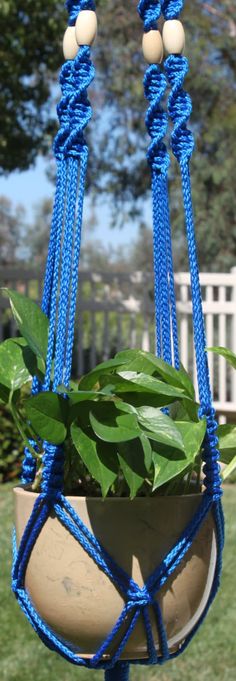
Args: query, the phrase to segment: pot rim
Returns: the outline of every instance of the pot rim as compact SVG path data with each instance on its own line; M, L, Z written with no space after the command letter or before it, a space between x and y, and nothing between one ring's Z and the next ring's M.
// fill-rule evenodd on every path
M104 498L99 496L93 496L71 495L63 495L69 500L76 501L80 500L84 502L89 501L98 501L102 503L106 502L123 502L127 502L131 503L136 502L140 503L147 500L153 502L159 499L168 501L176 499L199 499L203 497L203 492L194 493L177 495L164 495L139 497L137 495L133 500L128 497L108 497ZM29 485L20 484L13 487L13 493L25 494L29 495L35 498L39 496L40 492L33 492L30 488L29 490Z

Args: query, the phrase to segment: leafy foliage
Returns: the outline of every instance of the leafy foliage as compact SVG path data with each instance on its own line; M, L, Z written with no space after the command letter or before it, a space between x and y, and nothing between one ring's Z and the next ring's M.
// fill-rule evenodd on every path
M11 415L5 405L0 404L0 482L6 482L18 478L20 474L21 466L23 455L23 444L17 428L15 425Z
M24 208L20 205L13 206L10 200L6 197L0 196L0 265L10 264L20 257L20 246L24 237L25 227L25 215Z
M193 187L199 255L201 268L209 270L227 270L235 264L236 241L236 197L234 187L235 165L235 127L236 123L235 82L236 59L235 54L235 0L228 0L204 3L200 0L188 0L182 15L186 30L186 48L191 68L186 84L193 101L192 125L196 134L196 150L192 161ZM93 55L97 70L97 79L90 93L95 108L95 122L89 129L92 162L89 169L89 183L98 199L105 193L114 207L114 220L120 220L121 225L126 224L128 217L140 219L140 223L147 222L142 213L143 199L150 193L150 177L146 162L147 135L145 130L144 115L147 104L144 99L142 81L145 66L141 51L142 25L136 10L137 0L97 0L99 32ZM4 171L27 168L35 159L38 153L48 151L56 124L51 113L50 89L57 70L62 62L61 43L66 22L66 15L62 2L51 0L50 9L47 0L22 0L19 8L15 0L3 0L1 21L1 78L2 84L1 107L1 153L0 164ZM186 268L186 251L183 233L179 180L175 178L175 164L172 173L172 216L176 245L176 266Z
M50 148L52 134L55 130L55 120L50 113L51 97L50 93L53 78L62 61L61 41L65 24L66 14L62 3L57 0L51 0L50 4L45 0L23 0L20 4L14 0L5 0L1 5L1 76L2 86L0 100L0 125L1 129L0 152L0 164L4 171L11 171L17 168L22 170L28 168L35 159L39 151L44 152Z
M0 399L10 411L23 440L37 460L37 473L33 487L39 489L43 462L44 440L65 446L65 467L64 484L66 492L71 492L74 484L86 490L95 484L104 497L108 494L135 496L149 494L158 490L168 492L188 492L195 478L194 491L199 489L201 459L201 451L206 429L205 419L199 419L193 384L184 369L177 370L150 353L139 350L127 350L116 354L115 358L100 364L77 384L71 383L69 387L58 386L58 392L42 391L30 397L22 395L21 389L26 386L41 362L40 373L43 382L48 330L48 320L37 305L23 296L8 290L8 295L10 299L14 317L23 336L15 340L6 341L0 345ZM232 434L226 432L224 445L230 465L234 467L234 449L232 458L228 451L232 449Z

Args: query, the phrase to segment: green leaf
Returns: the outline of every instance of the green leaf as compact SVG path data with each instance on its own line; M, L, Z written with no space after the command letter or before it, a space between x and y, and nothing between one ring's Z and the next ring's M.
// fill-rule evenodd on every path
M236 454L232 459L231 461L221 473L223 481L225 481L229 476L233 474L236 469Z
M135 372L151 375L156 372L166 383L183 389L188 397L195 398L195 392L193 384L188 374L182 364L180 370L176 369L151 353L140 350L126 350L128 351L123 351L116 354L115 359L122 361L122 360L127 362L126 369L130 371L137 371Z
M230 350L226 348L219 346L220 347L214 346L216 347L210 347L206 350L217 354L225 358L228 363L235 369L236 369L236 354L234 353Z
M154 468L154 476L153 491L164 484L181 474L185 473L189 467L193 464L201 448L205 433L206 427L205 419L197 423L183 422L178 422L177 424L182 436L184 444L184 453L178 449L170 448L164 445L154 444L153 458Z
M153 491L160 487L179 475L180 473L184 473L189 467L191 463L191 457L188 458L185 454L178 449L170 448L168 449L166 446L155 443L152 458L153 456L154 472Z
M116 409L118 409L118 410L126 413L133 414L137 415L137 409L133 406L127 403L120 399L116 399L114 403L115 403Z
M99 404L100 409L90 411L90 422L96 436L106 442L125 442L137 438L141 433L136 416L132 414L121 414L116 410L115 404L109 403Z
M71 435L73 443L86 467L91 475L101 486L103 498L104 496L105 498L111 486L116 479L119 467L116 452L114 452L114 446L97 441L91 429L86 432L79 427L76 423L73 423L71 427Z
M20 396L20 389L14 391L13 395L11 395L11 393L10 389L5 386L1 384L0 385L0 404L8 404L11 396L11 402L16 405L18 403Z
M182 436L176 424L166 415L159 410L152 407L142 407L137 410L137 414L138 420L146 429L156 435L155 439L161 443L180 449L184 452L184 444ZM149 432L146 434L149 438ZM152 440L152 435L150 437Z
M92 389L98 381L101 374L106 373L113 372L115 368L120 366L126 362L117 361L116 359L111 359L96 366L96 368L82 378L79 384L79 390L87 391Z
M69 423L71 423L78 418L80 422L80 425L88 426L90 423L89 416L89 412L91 408L91 403L96 404L100 403L105 397L107 406L107 394L97 391L83 391L75 393L69 393ZM105 413L104 408L107 412L107 407L104 406L103 413Z
M193 461L199 452L201 448L205 436L206 430L206 419L202 419L196 423L187 422L181 421L175 423L181 433L184 444L184 449L187 457L191 456Z
M75 405L81 402L86 401L98 401L105 398L107 399L107 395L105 392L101 391L81 391L83 390L75 392L70 392L68 393L69 399L71 404Z
M39 437L48 441L56 445L61 443L65 440L67 433L67 429L66 425L67 421L67 401L61 396L55 393L49 392L42 392L26 400L25 405L27 416L33 428Z
M10 393L9 388L1 384L0 385L0 403L3 404L7 404L9 400L9 397Z
M103 391L108 391L108 395L122 397L123 401L134 406L147 406L149 405L157 407L167 406L175 400L180 398L182 399L185 397L183 392L164 383L164 382L153 379L157 385L159 392L147 388L134 381L130 381L118 374L112 376L102 375L100 378L100 386ZM142 376L140 373L140 375L135 373L135 376ZM134 372L130 372L131 378ZM144 378L148 378L146 374Z
M47 353L48 333L49 322L46 316L35 302L19 293L9 289L4 289L9 297L12 311L15 320L22 335L25 339L31 349L37 356L42 357L45 361Z
M0 383L12 391L19 389L31 379L31 375L26 367L22 348L9 339L3 342L0 346Z
M149 375L141 373L125 371L121 371L123 372L118 372L118 376L129 384L133 385L133 387L139 391L155 393L173 398L173 400L178 398L181 399L185 397L184 390L180 388L167 384ZM125 383L120 385L119 392L126 392L127 390ZM130 387L127 389L130 390Z
M132 500L136 496L137 492L143 484L147 474L145 463L143 446L139 438L129 443L120 443L118 446L118 457L123 474L130 490L130 495Z
M115 359L120 362L120 365L125 362L127 371L134 371L140 373L144 373L148 375L152 375L156 370L155 364L153 363L152 359L150 360L148 356L151 353L146 353L145 351L133 349L130 349L125 351L121 351L115 355Z
M45 369L45 361L40 357L35 354L29 346L27 342L24 337L18 337L10 339L14 343L22 347L22 351L24 359L25 364L29 371L32 377L36 375L42 383L44 379Z
M190 399L183 399L172 404L169 409L171 419L181 421L188 421L199 422L199 415L198 417L199 410L199 404L195 402Z
M144 433L142 433L139 438L143 448L144 458L144 464L147 471L148 473L150 469L152 462L152 448L149 440L147 435Z
M232 459L236 454L236 425L232 424L219 425L217 433L219 440L220 460L221 458L222 463L229 464L231 463Z
M188 395L194 402L195 400L195 389L191 379L188 373L182 363L180 365L180 370L176 372L179 376L180 380L180 384L185 388Z

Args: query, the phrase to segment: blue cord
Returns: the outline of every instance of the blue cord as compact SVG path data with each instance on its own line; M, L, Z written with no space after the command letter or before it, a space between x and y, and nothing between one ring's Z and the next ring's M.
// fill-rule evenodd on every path
M169 115L174 125L171 137L172 150L179 163L181 173L191 276L194 330L200 396L201 402L200 417L207 417L207 427L203 456L206 488L197 511L185 530L141 588L114 560L84 524L62 492L64 457L63 449L47 442L43 442L44 454L41 492L37 499L17 550L15 532L13 539L12 588L23 611L45 645L73 664L93 669L105 668L105 681L128 681L129 663L119 660L139 619L143 619L149 659L131 661L135 664L161 664L170 659L174 659L185 649L205 617L219 587L224 539L224 521L221 500L221 482L219 473L217 427L212 401L205 345L205 335L194 229L189 163L194 146L192 133L186 127L191 110L191 99L182 87L189 63L185 58L171 54L165 62L165 75L157 65L149 65L144 80L144 89L149 105L146 117L146 124L151 140L147 154L152 176L153 203L155 296L157 353L179 369L179 352L168 193L168 179L169 155L163 140L167 134L168 118L161 105L166 92L167 78L171 86L168 107ZM63 65L60 78L62 95L58 108L60 127L53 146L57 161L57 180L42 306L49 319L49 333L45 380L42 387L35 378L32 391L56 389L61 382L69 384L71 369L83 209L88 153L84 132L92 113L86 91L94 76L89 47L81 47L76 58ZM123 610L110 633L90 661L81 658L71 645L56 635L39 616L25 588L25 574L30 555L39 534L51 511L122 594L124 601ZM209 512L214 514L217 543L217 563L210 595L202 616L176 653L170 652L161 608L157 598L161 589L183 560ZM161 9L160 3L149 0L140 0L138 10L146 31L156 29ZM69 15L69 25L73 25L80 9L94 9L94 2L87 0L67 0ZM163 0L161 8L166 19L177 18L184 4L179 0ZM21 480L31 483L35 474L35 463L30 451L26 449ZM160 650L156 650L150 618L150 606L154 610ZM118 635L119 643L114 651L114 641Z
M152 175L153 219L154 284L156 332L156 353L171 365L172 361L178 369L179 366L178 333L174 285L172 249L170 234L170 226L168 188L168 170L170 161L168 152L163 141L167 133L168 121L168 115L164 112L161 104L165 96L167 84L166 78L159 65L153 64L147 68L144 79L144 89L145 95L149 102L149 106L146 116L146 124L151 140L147 155ZM145 31L156 29L161 10L161 4L144 0L138 3L138 12L143 22ZM172 351L172 332L173 334L173 354Z

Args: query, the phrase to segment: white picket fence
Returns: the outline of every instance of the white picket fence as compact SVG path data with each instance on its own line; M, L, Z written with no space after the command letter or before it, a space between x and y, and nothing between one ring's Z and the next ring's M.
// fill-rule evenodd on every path
M204 273L200 275L206 331L207 347L218 346L229 347L236 355L236 268L233 268L229 274L215 273ZM215 406L223 423L228 416L236 414L236 371L228 367L224 358L208 353L211 384L213 389L214 401ZM177 304L180 322L180 337L181 361L188 370L193 369L195 386L197 384L195 361L193 365L193 354L189 340L191 326L192 310L190 295L190 280L188 274L181 273L176 275L176 283L179 288L179 295Z
M154 351L155 343L153 289L153 279L151 274L142 272L114 272L93 273L82 271L79 276L79 291L78 314L76 325L75 346L73 365L74 375L80 375L89 370L98 362L108 358L119 350L129 347L141 347L146 350ZM200 274L206 328L207 346L219 345L230 347L236 354L236 267L229 274L217 273L204 273ZM180 342L181 360L186 369L190 371L197 386L193 343L191 294L189 273L180 273L175 276ZM236 371L228 367L224 359L209 353L209 365L215 405L221 421L236 419ZM0 270L0 286L9 286L40 300L42 285L42 273L13 267L5 267ZM9 312L7 300L1 297L0 304L1 319L0 324L0 340L17 332Z

